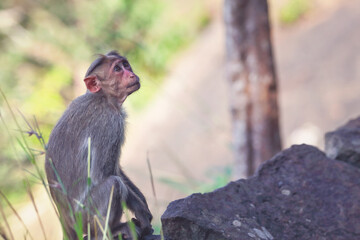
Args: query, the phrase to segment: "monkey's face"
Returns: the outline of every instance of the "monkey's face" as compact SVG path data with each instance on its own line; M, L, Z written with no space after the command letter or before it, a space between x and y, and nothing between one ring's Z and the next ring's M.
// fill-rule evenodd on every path
M140 84L139 77L135 74L134 74L130 65L126 58L119 56L106 56L106 60L103 62L93 70L92 74L85 78L84 80L87 87L90 92L95 93L100 92L111 98L116 98L120 103L124 102L127 97L132 93L136 91L140 88Z
M100 91L104 93L107 97L116 98L119 102L124 102L127 96L140 88L140 84L139 77L133 73L132 69L128 61L124 58L109 58L109 61L105 62L102 67L92 75L88 77L84 80L86 84L89 91L95 93Z
M140 88L140 84L139 77L133 73L132 69L128 61L124 58L116 58L110 66L108 74L108 82L105 81L103 87L105 90L114 91L118 94L116 94L119 98L125 97L125 98L135 91L136 91Z

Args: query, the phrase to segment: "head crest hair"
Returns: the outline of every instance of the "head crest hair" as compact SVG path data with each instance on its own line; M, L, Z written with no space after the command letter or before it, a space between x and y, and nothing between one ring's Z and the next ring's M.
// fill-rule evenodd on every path
M105 61L107 57L114 56L120 58L122 57L117 51L113 50L104 55L102 54L97 54L98 56L98 58L93 61L87 71L85 75L85 78L89 76L93 71Z

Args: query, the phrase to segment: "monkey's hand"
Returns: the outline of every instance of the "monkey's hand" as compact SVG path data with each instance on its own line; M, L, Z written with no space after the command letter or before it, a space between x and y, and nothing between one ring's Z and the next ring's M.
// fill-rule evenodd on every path
M135 225L137 229L141 229L140 230L139 236L141 240L144 236L151 235L152 235L154 231L150 223L145 226L142 226L141 223L138 219L134 218L132 218L132 221Z
M151 222L152 218L153 218L151 213L147 207L141 206L143 207L136 209L138 210L134 212L137 223L138 221L138 226L142 229L143 229L151 228Z

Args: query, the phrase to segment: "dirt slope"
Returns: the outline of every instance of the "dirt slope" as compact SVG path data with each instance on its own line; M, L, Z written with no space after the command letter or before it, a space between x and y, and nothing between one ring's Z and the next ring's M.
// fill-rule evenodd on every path
M230 130L231 130L224 62L224 23L219 19L205 31L189 50L176 62L156 100L143 115L136 120L129 118L130 125L127 143L124 150L123 161L126 169L130 174L145 190L150 199L152 195L146 168L146 153L149 153L155 180L161 177L184 179L194 176L203 179L210 167L232 164ZM276 26L273 30L274 47L279 78L280 93L281 124L284 148L296 143L309 143L322 147L323 133L338 126L350 117L360 114L359 96L360 90L360 40L360 1L350 0L339 6L331 5L315 14L311 14L300 23L290 28ZM185 195L157 181L156 186L159 200L164 203ZM187 169L185 175L183 168L179 166L178 162Z

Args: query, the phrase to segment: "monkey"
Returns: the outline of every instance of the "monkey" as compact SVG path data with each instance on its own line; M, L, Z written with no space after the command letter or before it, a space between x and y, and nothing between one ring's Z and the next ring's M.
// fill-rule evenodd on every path
M84 80L87 90L85 94L72 101L51 132L47 146L45 161L45 169L51 195L57 207L64 233L70 240L78 239L76 228L77 220L81 215L83 233L87 234L89 224L91 239L96 235L101 237L102 233L95 222L95 217L104 226L111 192L112 195L108 225L113 236L121 235L123 239L132 239L129 227L129 222L120 222L123 214L123 202L132 211L135 217L131 220L135 226L139 239L154 233L151 224L152 216L145 198L141 192L127 176L120 166L121 148L125 139L125 133L126 113L122 106L127 97L140 88L140 79L133 71L128 60L116 51L112 51L104 55L100 55L91 65L86 72Z

